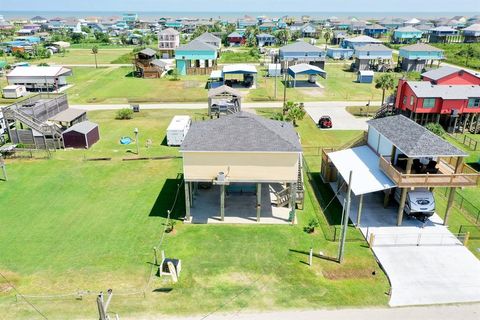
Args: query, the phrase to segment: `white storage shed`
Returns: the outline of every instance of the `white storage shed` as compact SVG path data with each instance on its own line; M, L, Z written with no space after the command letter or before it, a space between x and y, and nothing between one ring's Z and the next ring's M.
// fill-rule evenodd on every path
M27 94L26 86L22 85L9 85L5 87L4 87L2 92L3 98L8 99L16 99L22 97Z
M172 120L169 125L167 129L167 146L180 146L182 143L190 127L191 123L191 117L187 116L177 115Z

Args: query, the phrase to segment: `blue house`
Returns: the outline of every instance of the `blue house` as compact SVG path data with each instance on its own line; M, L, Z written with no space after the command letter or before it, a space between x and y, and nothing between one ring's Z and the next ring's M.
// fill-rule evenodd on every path
M378 38L386 34L388 30L387 28L378 24L374 24L372 25L366 26L364 30L364 34L371 37L376 38Z
M393 42L398 43L414 43L421 39L423 34L423 32L411 26L405 26L407 27L402 27L395 30L393 36Z
M279 49L279 55L280 59L283 64L283 68L288 68L289 65L300 63L307 63L312 64L324 70L325 62L326 52L320 48L303 41L298 41L294 43L287 45Z
M444 59L444 51L430 45L422 43L419 43L399 48L399 63L401 64L402 70L407 71L415 71L422 72L425 68L428 63L434 63L432 62Z
M276 39L275 36L269 34L263 33L256 35L258 46L260 47L267 46L271 46L275 44L276 43Z
M362 35L352 38L344 39L342 42L342 47L345 48L356 49L354 48L358 47L371 44L379 44L383 43L380 40L372 38L372 37L364 35Z
M430 30L429 42L434 43L443 43L456 42L460 42L459 32L458 30L448 26L440 26Z
M354 70L368 70L377 69L377 71L385 71L389 70L393 68L392 63L392 50L382 44L368 44L355 47L354 57L355 56Z
M181 21L171 20L165 22L165 27L167 28L180 29L183 27L183 23Z
M216 67L218 54L217 47L197 39L195 39L187 44L179 47L175 51L176 66L180 75L185 75L189 74L196 75L208 75Z
M465 39L464 41L468 43L480 42L480 24L473 24L468 27L464 29L463 30L463 34Z
M246 29L247 27L256 26L257 24L257 20L249 19L239 19L237 22L237 27L241 29Z
M327 51L327 56L331 58L336 60L341 59L349 59L353 56L354 52L354 50L349 48L328 48Z

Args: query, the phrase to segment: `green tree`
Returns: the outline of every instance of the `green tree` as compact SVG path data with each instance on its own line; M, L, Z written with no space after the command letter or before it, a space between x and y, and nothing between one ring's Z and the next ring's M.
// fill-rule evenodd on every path
M461 49L457 54L458 55L465 58L465 65L468 67L469 60L474 57L475 57L476 53L475 49L470 45L468 45L468 46Z
M325 45L325 49L327 49L327 45L329 42L331 38L331 34L328 30L324 33Z
M443 137L446 133L444 129L440 124L434 123L427 123L425 126L425 128L437 135L441 137Z
M282 110L282 114L285 116L288 112L291 109L297 106L298 104L295 102L291 101L287 101L283 106Z
M278 43L281 45L286 45L290 39L290 34L288 30L287 29L283 29L278 31L277 32L275 35L276 38Z
M133 115L133 110L129 108L121 108L123 109L119 109L116 114L116 119L119 120L127 120L132 119Z
M384 104L385 96L386 91L394 89L395 85L395 80L392 74L388 73L384 73L386 74L383 74L375 80L375 88L383 90L382 91L382 105Z
M287 120L292 121L293 125L296 126L297 122L297 121L302 120L304 119L306 112L303 107L302 105L296 104L296 105L289 109L287 115Z
M99 50L97 45L94 45L92 48L92 54L94 55L95 59L95 64L96 68L98 68L97 57L97 53L98 55Z

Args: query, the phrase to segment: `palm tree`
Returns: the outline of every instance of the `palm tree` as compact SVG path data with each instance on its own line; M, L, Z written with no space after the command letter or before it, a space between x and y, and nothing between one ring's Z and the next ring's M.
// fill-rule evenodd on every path
M283 106L282 110L282 114L285 116L289 111L291 109L299 105L295 102L291 101L287 101Z
M95 64L96 68L98 68L97 57L98 51L98 47L99 46L95 45L92 48L92 54L94 54L95 60Z
M375 80L375 88L383 90L382 91L382 105L384 104L385 94L387 90L391 90L394 89L395 85L394 80L395 82L393 75L389 73L384 73L386 74L383 74Z
M296 122L299 120L303 120L304 116L305 116L306 112L303 107L298 104L296 104L296 105L288 110L287 117L288 120L292 121L293 125L296 126Z
M331 37L331 33L327 30L324 35L325 43L325 49L327 49L327 45Z
M288 30L284 29L283 30L279 30L276 34L276 37L280 45L281 44L286 45L288 43L289 39L289 34Z

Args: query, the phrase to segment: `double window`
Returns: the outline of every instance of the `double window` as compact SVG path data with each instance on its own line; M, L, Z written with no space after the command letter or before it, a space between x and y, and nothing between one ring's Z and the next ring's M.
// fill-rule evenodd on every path
M472 108L476 108L480 107L480 98L469 98L468 103L468 107Z
M433 108L435 104L435 98L427 98L423 99L423 108Z

